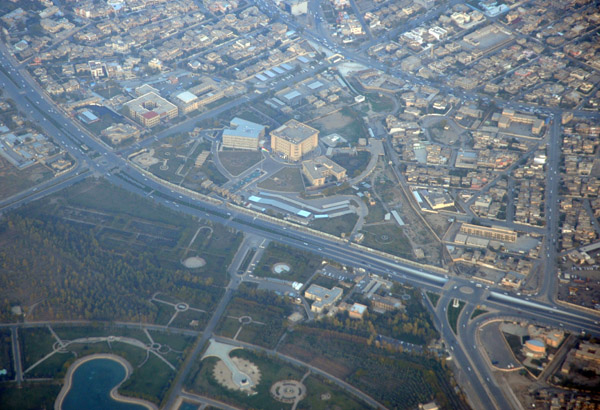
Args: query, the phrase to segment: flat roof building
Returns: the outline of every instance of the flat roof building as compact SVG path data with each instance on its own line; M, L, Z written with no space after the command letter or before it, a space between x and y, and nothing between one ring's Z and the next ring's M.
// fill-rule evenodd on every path
M222 139L223 147L237 149L242 149L257 150L259 145L259 139L264 137L265 127L264 125L259 124L236 117L230 121L230 128L223 130Z
M421 195L425 200L432 210L436 210L454 206L454 200L446 191L434 189L429 190L422 190Z
M311 310L317 313L321 313L323 309L334 305L334 303L342 297L343 291L340 287L333 287L332 289L328 289L318 285L312 284L305 292L305 298L315 301L311 306Z
M307 125L292 119L270 133L271 137L271 147L273 151L281 154L293 161L298 161L305 155L315 149L318 144L318 137L319 131Z
M581 342L579 348L575 351L575 358L599 364L600 364L600 345L587 342Z
M509 242L514 243L517 239L517 234L515 231L503 228L497 227L488 227L463 223L460 228L460 232L469 235L473 235L481 237L505 242Z
M349 310L349 317L355 319L362 319L367 310L367 306L362 304L356 303L354 303Z
M173 100L178 107L182 114L186 114L195 110L198 109L199 101L198 97L194 94L188 91L184 91L174 96Z
M150 92L155 92L153 93L159 94L159 90L147 84L143 84L135 89L135 94L139 97Z
M544 125L544 121L536 117L536 116L519 113L511 109L503 109L501 116L498 119L498 128L504 129L510 127L512 122L516 122L526 124L530 124L532 127L532 133L537 135L541 132Z
M325 156L320 156L312 160L307 160L302 162L302 172L307 178L310 184L317 187L325 184L328 177L335 177L338 182L346 178L346 169Z
M373 308L378 311L384 312L388 311L392 311L400 309L403 309L403 304L399 299L389 296L382 296L375 294L371 298L371 303Z
M126 110L132 118L147 127L153 127L160 124L161 119L170 119L175 118L178 114L178 107L157 94L153 92L149 92L124 104Z

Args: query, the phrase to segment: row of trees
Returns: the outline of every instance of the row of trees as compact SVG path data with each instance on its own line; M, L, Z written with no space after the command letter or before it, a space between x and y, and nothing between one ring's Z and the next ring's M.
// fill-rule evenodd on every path
M409 354L389 349L380 349L368 344L368 339L355 335L317 328L313 324L296 327L294 332L288 335L283 351L298 357L302 360L308 360L305 356L295 354L300 351L304 355L310 355L311 359L322 366L329 361L345 366L349 370L345 380L360 389L368 393L390 409L405 409L416 408L418 404L435 399L444 408L467 408L455 393L448 382L451 378L450 374L443 363L430 354L423 355ZM332 372L331 365L326 365L323 369Z
M147 300L157 289L174 295L194 296L195 302L207 307L215 304L220 292L205 281L184 270L165 265L154 252L144 251L135 253L125 248L118 253L103 249L95 238L93 229L70 223L50 215L41 215L30 217L18 214L9 214L0 224L0 269L3 273L0 277L0 296L5 302L0 307L1 320L14 319L8 309L11 304L21 304L25 306L39 302L32 314L34 318L60 319L127 320L153 322L157 308Z

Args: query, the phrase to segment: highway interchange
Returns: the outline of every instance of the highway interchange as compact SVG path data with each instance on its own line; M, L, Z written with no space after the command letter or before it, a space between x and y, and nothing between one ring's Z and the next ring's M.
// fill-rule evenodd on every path
M0 84L6 96L12 98L22 111L37 123L77 160L77 165L72 171L0 201L0 212L5 212L63 189L92 175L102 176L112 183L134 193L146 196L151 190L153 200L169 208L225 224L233 228L301 249L313 251L317 249L326 257L353 267L361 267L367 270L422 289L443 294L434 311L437 328L450 348L454 361L464 374L458 379L466 382L463 386L473 406L482 409L497 409L518 408L518 403L506 395L494 381L487 359L476 346L476 330L483 321L496 317L524 319L545 325L562 328L578 333L582 331L598 335L600 331L598 315L556 303L554 299L556 287L556 244L558 228L558 166L560 155L560 121L553 121L548 152L549 174L546 182L549 195L546 203L547 223L545 269L539 297L535 300L524 296L512 296L499 289L479 287L471 280L460 277L444 275L401 264L392 258L383 257L348 244L259 218L253 215L210 203L174 191L172 187L155 180L129 164L125 156L93 138L67 115L50 102L46 95L2 45L0 49L3 70L0 74ZM428 81L383 66L357 53L339 49L334 50L347 58L384 71L408 81L423 83ZM457 335L450 328L445 309L454 297L466 302L464 313L460 316ZM327 38L317 21L317 33L304 29L301 35L328 48ZM258 1L261 10L293 27L297 25L265 2ZM190 366L188 359L167 403L172 403L181 391L181 383ZM468 99L484 98L480 95L454 90L437 84L431 84L443 91ZM491 312L470 321L470 313L478 305L485 305ZM228 107L221 107L220 111L248 102L252 97L244 97L239 100L228 103ZM560 110L541 108L542 113L560 118ZM495 101L498 106L517 108L523 104ZM309 10L319 15L318 1L309 1ZM223 309L233 290L229 288L218 309ZM101 155L90 159L83 146ZM578 115L598 117L597 113L582 112ZM146 139L139 147L150 145L154 139ZM196 356L203 346L203 342L196 345ZM472 293L465 293L460 290L466 287L472 289ZM192 126L193 122L178 127Z

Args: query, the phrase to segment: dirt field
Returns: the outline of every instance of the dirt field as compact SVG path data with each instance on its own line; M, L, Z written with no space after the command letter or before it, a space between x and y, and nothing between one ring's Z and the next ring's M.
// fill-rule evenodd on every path
M52 172L42 165L37 164L29 167L23 170L19 170L6 161L4 158L0 157L0 198L6 198L20 191L28 188L36 184L48 179L52 176Z
M445 144L452 145L459 141L464 142L466 137L464 136L465 130L460 127L451 119L444 117L426 117L422 122L423 126L429 129L430 135L437 141Z
M510 372L494 372L494 376L503 390L509 388L513 391L515 395L524 408L531 408L531 404L534 402L528 392L532 382L530 377L521 375L519 371L514 371Z
M334 130L342 128L348 125L352 122L352 118L346 116L342 114L339 111L314 121L312 125L317 125L323 129L323 134L326 135L333 132Z
M440 237L449 229L450 223L448 220L448 216L437 214L425 214L425 219L430 225L437 233Z
M247 170L249 168L259 162L263 158L260 152L247 151L241 150L237 150L235 151L223 151L219 153L219 159L224 167L233 175L236 176Z
M301 172L298 168L286 167L275 173L272 177L260 182L258 186L264 189L282 192L301 192L305 190L303 179Z
M281 350L285 354L289 355L312 365L321 369L326 369L330 373L342 379L350 374L350 369L337 362L333 361L321 356L315 356L313 352L306 351L300 347L289 344L286 344Z

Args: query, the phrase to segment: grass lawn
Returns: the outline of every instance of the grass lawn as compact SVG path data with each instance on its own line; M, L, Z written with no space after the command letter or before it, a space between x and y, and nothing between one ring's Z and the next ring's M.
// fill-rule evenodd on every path
M332 156L331 159L338 164L346 169L348 177L355 177L365 170L369 162L370 158L370 152L366 151L357 151L355 155L347 154L337 154Z
M56 353L45 360L29 372L24 375L28 378L55 378L59 379L63 377L66 372L68 365L75 360L75 356L71 353Z
M89 343L85 344L75 343L68 346L68 353L55 353L24 375L29 378L47 378L62 379L71 363L72 363L78 358L98 353L112 353L123 357L131 363L134 368L144 361L146 354L144 350L128 344L120 342L114 342L110 344L103 342L98 343Z
M412 257L411 247L410 243L404 234L401 228L392 223L388 224L383 224L365 227L361 232L364 233L364 238L363 245L395 255L402 257L408 258Z
M12 350L11 334L10 329L0 329L0 368L6 369L7 373L6 375L0 376L0 382L13 379L14 377L13 365Z
M385 95L377 93L370 93L365 95L371 106L372 111L379 112L388 112L393 110L394 106L393 100Z
M250 110L246 110L239 113L237 115L238 117L246 120L249 121L264 125L264 118L255 112Z
M207 177L209 179L219 186L227 182L228 180L217 168L214 164L210 158L199 168Z
M517 358L522 355L521 351L523 346L521 337L511 334L503 332L503 335L514 354Z
M273 348L285 330L286 320L287 316L291 313L289 306L278 306L267 303L264 303L239 297L235 297L229 305L224 318L221 323L221 327L226 333L235 335L239 327L239 323L232 322L232 318L246 316L250 316L252 320L263 324L253 323L244 325L237 339L261 346Z
M116 86L108 85L110 86L99 88L101 87L97 87L94 91L106 99L109 99L115 96L121 92L121 88L117 86Z
M67 204L76 207L81 207L113 213L120 215L130 216L151 221L174 225L189 224L194 220L190 217L184 216L171 210L125 190L117 187L104 180L86 180L85 183L78 184L61 192L61 196L66 198Z
M240 174L258 162L262 159L262 155L259 151L239 150L234 151L223 151L219 153L219 159L224 167L233 175L236 176Z
M169 321L175 312L174 308L171 306L163 303L157 302L152 302L157 308L156 319L155 317L154 323L160 325L166 325Z
M327 276L321 275L316 275L311 283L312 284L313 284L324 287L330 289L334 287L335 286L337 286L339 281L336 279L331 278Z
M453 308L453 301L451 301L448 306L447 311L448 320L450 325L452 329L455 334L457 333L457 326L458 318L461 312L465 305L465 302L461 301L459 301L459 306L455 308L454 306Z
M210 318L210 314L196 311L194 310L186 310L188 311L178 313L175 319L171 322L170 327L183 329L200 330L204 328L207 325ZM192 327L190 323L194 320L198 320L198 326L193 326Z
M339 236L343 233L350 234L355 225L358 220L358 216L355 214L345 214L347 215L340 216L333 218L329 218L317 219L313 220L310 224L311 228L334 235Z
M92 123L86 124L88 123L83 123L84 127L97 136L100 136L102 131L107 128L114 124L115 120L109 115L100 116L98 121Z
M97 353L111 353L122 357L129 361L134 368L143 363L146 357L146 350L121 342L111 342L110 347L108 343L76 344L69 346L69 351L76 353L78 357L86 356Z
M71 326L53 326L53 329L58 336L63 340L67 340L71 341L77 339L89 337L123 336L136 339L146 343L150 342L142 330L123 327L111 326L106 326L99 324L97 325Z
M173 370L166 365L163 361L151 354L146 362L139 368L135 368L133 373L127 381L121 386L120 391L123 395L141 398L152 402L158 404L163 400L164 396L176 374Z
M67 353L55 354L43 362L28 373L28 377L39 377L61 379L70 365L76 358L98 353L111 353L122 357L129 361L134 368L134 372L121 388L121 392L125 395L143 398L158 404L161 402L175 374L163 361L151 354L146 361L146 350L120 342L114 342L109 345L108 343L76 344L70 345ZM165 332L153 331L152 335L155 342L167 345L173 350L165 356L172 364L177 365L182 361L184 351L194 339L193 337ZM77 330L82 331L83 327ZM149 342L146 336L145 340Z
M350 107L345 107L340 111L344 116L352 118L352 121L348 124L344 126L333 131L334 132L338 133L348 140L348 142L352 144L356 144L359 138L368 137L368 133L367 128L360 114Z
M238 330L240 326L239 320L231 317L226 317L224 316L221 320L219 325L217 328L217 333L225 337L233 338Z
M384 221L384 217L386 213L386 211L380 201L376 200L375 205L368 205L368 210L369 212L365 220L366 223L375 223Z
M262 181L258 184L258 187L263 189L284 192L299 192L304 191L305 188L303 178L300 169L291 167L286 167L277 172L269 178Z
M217 359L213 357L208 358L202 361L198 369L192 373L191 382L191 390L200 394L215 398L237 406L241 408L251 408L265 410L273 410L290 409L292 405L276 401L271 396L269 390L273 383L280 380L300 380L304 373L303 369L293 367L274 358L246 350L235 350L231 352L231 357L239 357L250 361L258 367L261 373L260 383L255 387L256 394L250 396L244 392L229 390L217 383L212 374Z
M321 266L322 258L318 255L279 244L271 242L267 247L256 267L254 271L254 275L264 277L274 277L286 280L290 280L304 282ZM291 267L289 272L280 274L274 273L272 269L275 264L280 262L285 263Z
M0 402L2 408L10 409L29 410L50 409L54 408L54 403L62 386L56 382L27 382L23 384L21 389L14 388L14 386L7 384L0 384Z
M177 351L182 352L195 340L195 337L176 333L168 331L160 331L148 330L151 336L155 343L160 343L160 344L169 346L173 350Z
M471 319L473 319L480 315L484 314L488 312L489 311L484 309L478 308L476 308L473 312L471 316Z
M19 329L19 333L21 346L21 353L23 360L23 370L25 370L33 364L42 358L53 350L53 344L57 341L46 327L34 327L32 328L25 328Z
M191 247L188 256L195 255L202 257L206 262L206 266L189 271L196 275L213 277L214 285L224 286L228 281L226 270L230 263L242 240L242 234L220 224L212 223L206 223L207 228L203 228ZM195 307L200 309L207 310L208 305L201 303L194 303L195 297L191 294L189 299L182 295L180 298ZM207 291L216 292L216 290L207 289ZM212 228L212 232L208 228Z
M331 382L318 376L311 375L304 380L307 391L307 396L298 404L297 409L302 410L328 410L334 408L349 410L369 409L370 407L356 399Z
M456 395L449 379L450 375L436 359L429 357L389 351L368 344L367 338L314 327L309 325L296 326L294 332L290 333L278 350L331 373L367 393L387 407L397 409L415 409L418 404L435 399L442 408L466 408L459 404L460 400Z
M437 294L432 292L427 291L426 294L428 298L431 302L434 307L436 307L438 302L440 298L440 295Z

